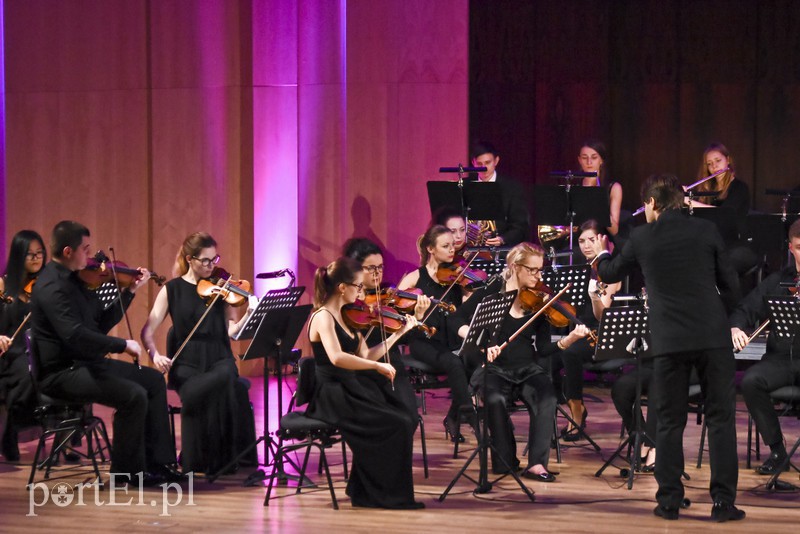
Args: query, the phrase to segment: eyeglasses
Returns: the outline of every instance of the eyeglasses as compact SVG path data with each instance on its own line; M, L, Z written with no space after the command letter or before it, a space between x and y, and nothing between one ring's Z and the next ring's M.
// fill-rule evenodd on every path
M208 267L213 264L215 265L219 263L220 259L220 255L216 255L215 257L210 259L208 258L200 258L192 255L192 259L199 261L203 267Z
M384 264L379 264L381 265L362 266L362 269L367 272L371 274L375 274L384 270Z
M26 258L30 260L34 260L39 259L44 257L44 252L45 251L41 250L40 251L32 253L28 253L26 254Z
M537 267L530 267L526 265L519 263L518 263L514 265L516 265L525 269L531 276L535 276L541 274L541 269Z
M346 283L346 285L357 288L358 292L359 292L363 291L364 287L364 285L363 283L357 284L350 283Z

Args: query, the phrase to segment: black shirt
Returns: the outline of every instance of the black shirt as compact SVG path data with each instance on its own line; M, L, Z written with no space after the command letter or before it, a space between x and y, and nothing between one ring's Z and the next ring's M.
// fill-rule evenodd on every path
M122 353L126 346L126 339L108 336L107 332L123 318L119 304L105 308L94 292L87 289L74 272L52 260L42 270L34 287L31 305L33 334L37 347L42 378L70 367L77 363L87 364L102 362L108 353ZM123 304L127 309L135 295L123 290Z

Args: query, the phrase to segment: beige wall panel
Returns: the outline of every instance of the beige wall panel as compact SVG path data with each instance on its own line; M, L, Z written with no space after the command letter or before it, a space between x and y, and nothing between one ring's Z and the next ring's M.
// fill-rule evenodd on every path
M4 7L6 70L6 86L8 91L60 91L103 90L141 88L145 86L146 62L145 2L124 0L5 0Z

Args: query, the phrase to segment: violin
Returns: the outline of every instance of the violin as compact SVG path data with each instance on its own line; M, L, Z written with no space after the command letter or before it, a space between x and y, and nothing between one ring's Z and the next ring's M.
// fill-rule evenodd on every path
M254 295L248 291L252 288L247 280L233 280L231 274L221 267L215 267L213 270L209 279L200 280L197 285L197 293L204 298L213 298L216 293L220 293L220 298L235 308L247 303L249 297Z
M455 283L469 290L472 290L485 285L488 275L484 271L468 268L466 263L460 262L455 262L447 264L442 264L437 268L436 277L439 283L443 285L451 285Z
M407 321L406 317L389 307L381 307L379 311L376 306L371 306L361 300L357 300L353 303L342 306L342 315L345 322L350 328L360 330L375 326L382 327L387 331L394 334L403 328ZM420 323L415 326L425 333L426 337L430 338L435 334L436 329Z
M416 305L419 296L423 294L422 290L418 288L411 288L402 290L392 287L381 289L380 295L376 292L372 292L365 295L364 302L369 305L374 304L380 297L380 302L381 306L390 306L398 310L410 313ZM438 299L430 298L432 304L448 313L454 313L456 309L454 304Z
M86 285L88 289L94 290L106 283L116 281L121 289L129 287L142 277L142 273L137 269L130 268L124 263L120 261L111 261L101 249L94 257L89 259L86 267L78 272L78 276ZM157 285L161 286L166 282L166 278L152 271L149 273L149 279L155 281Z
M549 323L555 327L560 328L567 327L571 322L584 325L585 323L575 315L576 311L573 305L566 302L556 301L544 310L545 316ZM540 281L532 290L530 288L520 291L519 296L522 306L525 311L535 313L540 310L543 306L553 298L553 290ZM590 340L589 344L593 347L597 341L597 330L590 330L589 335Z

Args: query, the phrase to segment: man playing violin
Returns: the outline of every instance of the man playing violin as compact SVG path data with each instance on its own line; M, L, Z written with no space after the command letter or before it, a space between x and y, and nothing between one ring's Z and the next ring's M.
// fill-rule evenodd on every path
M651 349L654 359L653 386L658 393L655 402L659 420L656 443L658 451L654 475L658 484L656 515L665 519L677 519L685 495L681 478L684 469L683 434L687 420L689 380L692 368L697 368L705 401L711 463L710 492L714 502L710 518L719 522L744 518L745 513L734 506L738 476L738 460L736 451L734 367L725 303L735 302L739 289L737 276L727 261L722 238L713 223L682 214L683 192L676 177L671 175L652 175L642 185L642 198L648 223L635 229L619 255L612 259L607 251L607 239L602 235L595 244L598 273L605 282L617 282L637 264L642 268L649 298L649 324L652 338Z
M492 468L495 473L504 473L519 467L513 430L507 407L518 395L529 411L528 464L522 476L542 482L555 482L555 476L547 470L552 432L552 424L556 407L555 391L548 372L549 364L543 362L542 358L558 354L589 334L585 325L577 325L568 335L557 342L552 342L549 323L543 316L536 320L502 350L496 346L489 348L487 367L478 367L471 379L471 384L478 389L483 387L485 373L486 388L484 399L492 442ZM540 281L545 252L537 245L524 242L512 247L507 256L507 267L503 274L506 291L518 290L517 296L500 329L499 342L504 342L524 327L533 311L526 303L534 304L527 299ZM462 338L467 336L469 322L483 296L497 291L499 288L480 290L453 315L450 322ZM477 355L463 355L474 361Z
M769 393L783 386L800 385L800 360L797 356L799 343L795 341L794 347L791 338L777 337L775 329L770 329L765 353L760 362L752 366L745 372L741 385L744 400L762 438L770 447L770 455L762 465L756 468L757 474L772 475L784 464L787 455L778 417ZM782 287L782 284L797 284L800 267L800 219L791 225L788 232L789 243L788 248L793 260L787 267L769 276L742 300L731 315L731 335L735 350L742 350L750 340L743 329L754 327L768 318L769 310L766 301L767 296L786 296L791 293L797 296L796 287ZM787 462L785 469L789 469Z
M108 331L123 318L119 305L105 308L95 293L86 289L76 274L86 266L91 250L90 232L84 225L73 221L60 221L53 230L51 244L52 260L41 271L32 298L32 339L39 366L40 387L46 395L78 403L97 403L114 408L111 474L123 476L124 481L135 480L135 474L142 473L144 485L157 485L165 481L178 481L184 478L170 467L175 461L170 435L166 398L166 385L160 373L154 369L138 367L129 362L106 358L107 353L124 353L137 357L142 353L138 341L106 335ZM140 269L142 278L121 293L122 305L128 308L137 290L150 277L146 269Z

